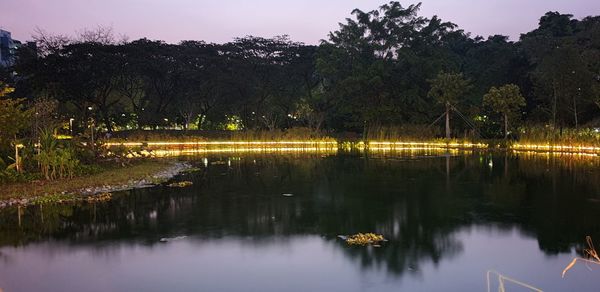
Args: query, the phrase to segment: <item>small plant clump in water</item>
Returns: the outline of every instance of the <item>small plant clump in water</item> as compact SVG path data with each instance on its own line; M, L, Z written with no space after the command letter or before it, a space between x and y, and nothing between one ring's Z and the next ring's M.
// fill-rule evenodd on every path
M190 181L180 181L182 182L177 182L171 183L166 186L170 187L174 187L181 188L188 187L194 184Z
M349 236L345 239L346 241L349 245L377 245L382 242L387 240L382 235L371 233L360 233L353 235Z

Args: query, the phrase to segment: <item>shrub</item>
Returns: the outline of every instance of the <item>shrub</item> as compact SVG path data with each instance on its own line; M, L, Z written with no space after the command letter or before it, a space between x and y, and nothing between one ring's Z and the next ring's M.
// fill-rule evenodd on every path
M40 170L43 176L48 180L53 180L59 178L73 178L76 169L79 165L79 161L74 150L70 145L70 143L62 144L55 138L50 131L43 131L40 136L40 140L39 151L35 157L39 164Z

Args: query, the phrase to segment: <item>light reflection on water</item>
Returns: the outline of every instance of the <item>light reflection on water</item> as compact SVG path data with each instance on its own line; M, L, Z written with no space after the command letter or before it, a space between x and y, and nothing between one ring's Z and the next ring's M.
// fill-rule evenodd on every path
M492 269L548 291L597 291L600 268L589 272L584 265L576 266L563 280L559 274L584 243L586 234L600 239L599 164L597 157L568 157L523 153L505 156L497 152L415 151L339 153L302 152L282 153L215 153L188 158L201 169L177 179L194 181L193 187L181 189L162 187L117 194L114 201L96 205L33 207L23 210L19 227L16 209L0 210L0 287L10 291L397 291L486 291L485 272ZM336 235L371 231L383 234L390 240L381 248L347 247ZM172 238L183 235L187 237L160 244L162 237ZM282 193L293 193L294 197L282 197Z

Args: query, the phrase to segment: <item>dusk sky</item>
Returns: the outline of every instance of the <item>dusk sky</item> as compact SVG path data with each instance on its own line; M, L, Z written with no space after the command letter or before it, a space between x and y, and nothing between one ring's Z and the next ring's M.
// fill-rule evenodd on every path
M375 0L305 0L301 1L255 0L251 1L235 0L204 1L200 0L5 0L0 0L0 27L13 33L13 39L29 40L36 26L49 32L70 35L83 28L93 28L99 25L112 27L116 33L126 35L131 40L143 37L164 40L171 43L192 39L220 43L229 41L236 37L250 35L269 37L288 33L293 40L315 45L348 17L354 8L370 11L389 1ZM600 14L600 0L495 0L491 1L473 0L424 0L420 15L428 17L438 15L444 20L453 22L474 35L504 34L510 36L512 40L517 40L520 34L536 27L539 17L548 11L574 14L577 18ZM405 7L414 2L401 1Z

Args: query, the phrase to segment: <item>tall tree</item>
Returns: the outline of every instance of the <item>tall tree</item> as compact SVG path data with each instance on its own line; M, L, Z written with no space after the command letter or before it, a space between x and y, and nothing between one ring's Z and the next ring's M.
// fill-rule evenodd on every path
M502 115L504 127L504 136L507 140L509 131L509 117L517 115L520 108L526 105L525 99L521 94L518 86L513 84L508 84L497 88L492 86L487 94L484 95L483 100L484 106L490 107L493 111Z
M450 117L451 110L456 106L460 99L470 88L470 82L464 78L462 73L446 73L442 72L434 79L430 80L431 88L428 95L433 98L445 107L445 131L447 139L451 138Z
M600 70L600 46L594 37L600 35L600 17L589 17L580 21L573 19L572 15L555 12L548 12L540 19L538 28L521 36L521 43L533 68L531 74L535 89L534 94L539 107L546 115L551 124L556 127L568 126L573 125L577 127L582 121L591 119L597 111L591 111L590 106L593 102L594 85L597 81Z
M355 130L366 124L422 123L432 119L428 94L429 86L426 80L434 78L442 70L456 71L460 69L462 61L460 57L473 43L465 33L452 23L443 21L436 16L429 19L419 16L420 4L403 7L398 1L392 1L376 10L365 12L358 10L353 11L354 19L349 19L336 31L329 34L329 41L323 42L319 49L317 61L317 72L322 76L325 93L339 100L336 112L338 120L347 119L343 126Z

